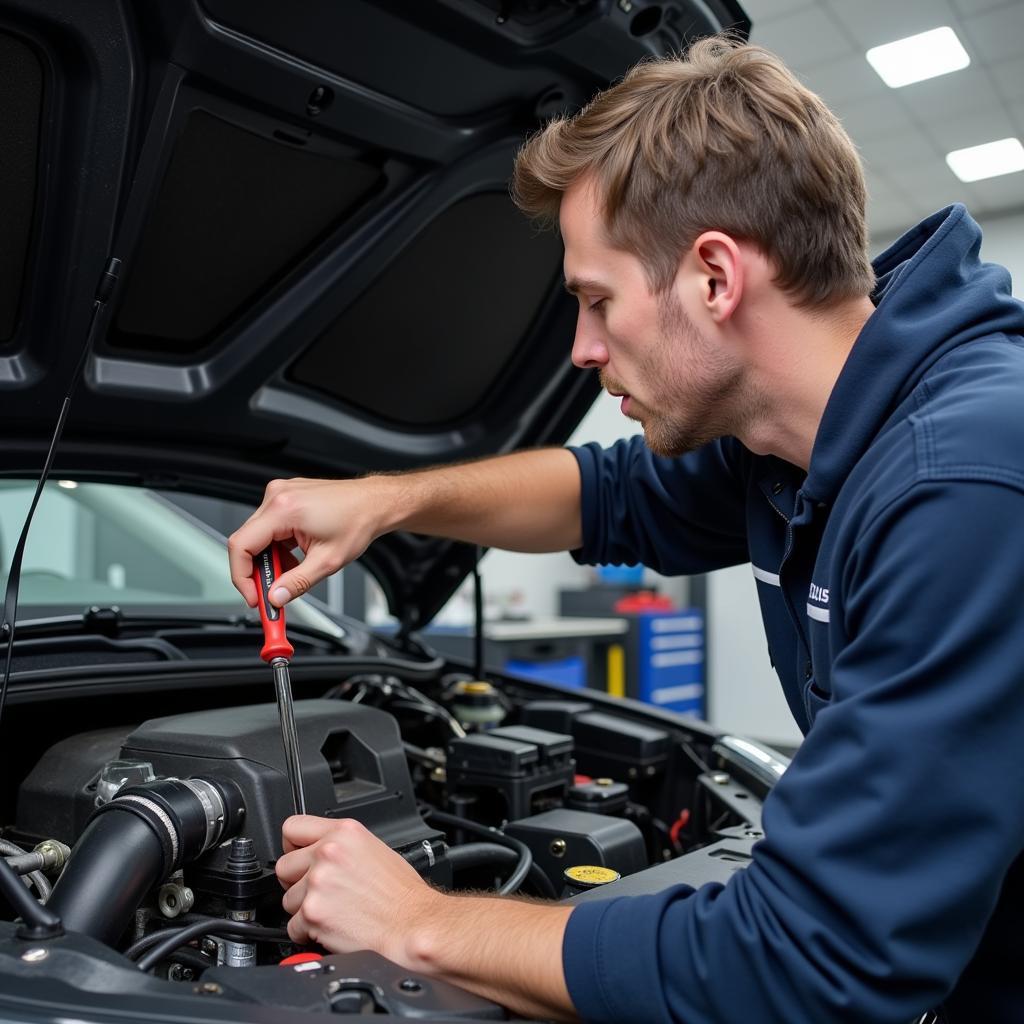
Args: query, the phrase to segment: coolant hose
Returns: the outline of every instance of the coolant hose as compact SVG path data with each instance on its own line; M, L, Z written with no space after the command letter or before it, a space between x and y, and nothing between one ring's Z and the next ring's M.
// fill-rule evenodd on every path
M519 854L512 848L488 842L480 842L451 847L447 850L446 857L454 872L482 867L487 867L499 869L515 867L519 861ZM543 897L557 900L557 895L550 880L538 864L532 863L527 876Z
M189 779L164 779L124 789L93 813L46 905L60 916L66 931L83 932L111 946L120 938L150 888L218 843L239 833L246 813L240 790L231 780Z

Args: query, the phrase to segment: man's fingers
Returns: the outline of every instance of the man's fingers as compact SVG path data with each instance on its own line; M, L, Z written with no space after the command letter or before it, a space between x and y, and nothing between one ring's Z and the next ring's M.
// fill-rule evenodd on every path
M339 823L337 819L331 819L313 815L294 815L287 818L283 824L282 829L283 847L286 854L299 849L309 846L337 827Z
M232 583L239 591L250 607L255 607L257 603L257 589L252 579L254 555L265 549L274 538L273 528L268 520L262 516L253 516L228 539L228 552Z
M312 863L312 855L308 849L299 849L283 855L275 864L275 872L281 885L284 889L289 890L305 876Z
M310 932L308 924L305 921L300 911L289 919L287 926L287 932L292 941L299 945L311 945L316 941Z
M287 889L282 899L282 907L289 916L292 916L299 912L306 895L307 885L305 877L304 877Z
M321 549L311 549L301 563L295 560L295 567L284 573L279 577L270 595L271 602L279 607L309 591L314 585L336 570L337 566L325 556Z

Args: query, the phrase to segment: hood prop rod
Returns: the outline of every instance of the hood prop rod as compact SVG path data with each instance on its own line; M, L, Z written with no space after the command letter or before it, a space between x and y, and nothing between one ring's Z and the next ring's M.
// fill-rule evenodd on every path
M0 634L7 644L3 678L0 684L0 720L4 711L11 669L22 561L31 523L45 484L48 479L69 411L72 394L76 389L101 327L106 325L108 303L116 286L121 266L120 259L111 256L106 265L94 297L92 313L86 339L68 386L39 479L13 555L4 599L3 618Z

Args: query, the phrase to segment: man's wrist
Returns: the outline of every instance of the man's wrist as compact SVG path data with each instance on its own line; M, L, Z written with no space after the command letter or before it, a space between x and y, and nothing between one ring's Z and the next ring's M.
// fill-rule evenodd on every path
M385 955L408 970L425 975L438 974L442 968L441 955L446 929L457 927L457 915L455 911L456 897L429 888L416 901L415 906L406 908L404 915L404 926L396 937L395 948Z
M412 481L416 477L422 478L423 474L381 474L365 478L374 486L375 498L381 515L377 536L397 530L415 528L415 519L423 504L423 488L415 486Z

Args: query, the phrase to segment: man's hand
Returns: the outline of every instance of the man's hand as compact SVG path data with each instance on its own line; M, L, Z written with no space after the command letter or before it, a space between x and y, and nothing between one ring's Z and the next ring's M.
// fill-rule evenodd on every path
M304 815L287 818L283 828L285 855L277 861L276 872L286 891L282 906L291 916L288 933L297 944L318 943L336 953L370 949L408 967L402 939L417 924L429 922L444 897L425 883L413 867L354 819L333 820Z
M561 943L571 908L505 898L447 895L430 887L407 862L356 821L293 816L283 824L284 854L277 863L277 875L287 891L282 906L292 917L287 931L299 943L317 942L333 952L372 949L408 970L448 981L507 1006L523 1015L562 1020L575 1019L562 971Z
M273 480L268 484L261 507L227 540L232 581L251 608L256 606L257 594L252 578L253 558L273 541L283 541L286 548L300 547L306 557L301 563L289 553L285 556L285 570L269 598L278 607L303 594L318 582L357 558L377 536L391 527L389 516L401 503L397 496L401 486L399 477L374 477L356 481L340 481L309 479Z

